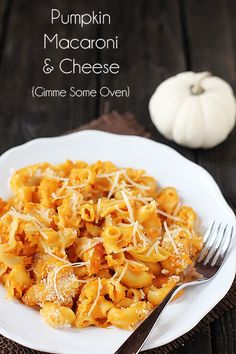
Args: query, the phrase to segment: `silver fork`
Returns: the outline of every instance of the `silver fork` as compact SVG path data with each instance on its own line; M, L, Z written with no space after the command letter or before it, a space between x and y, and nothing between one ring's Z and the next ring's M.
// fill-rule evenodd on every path
M149 336L152 330L167 304L169 303L172 298L180 289L197 284L201 284L210 280L217 274L223 263L231 243L234 230L234 228L227 225L224 226L220 223L218 224L214 221L205 234L203 241L203 248L197 259L195 266L196 274L200 275L196 277L193 280L184 282L183 281L175 286L168 294L160 305L155 308L120 347L114 354L135 354L139 353Z

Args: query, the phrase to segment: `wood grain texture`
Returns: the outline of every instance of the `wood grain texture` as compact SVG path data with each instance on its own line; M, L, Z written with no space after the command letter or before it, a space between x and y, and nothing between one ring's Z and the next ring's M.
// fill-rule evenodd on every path
M233 85L235 85L235 67L230 26L229 22L227 6L227 1L221 0L214 0L214 7L211 0L201 0L197 1L193 0L179 0L183 5L185 11L186 29L186 36L188 41L191 69L198 71L209 71L221 77Z
M129 110L132 106L132 111L143 125L152 133L153 138L158 141L166 143L179 151L190 159L194 159L194 153L175 144L165 139L154 127L151 122L148 110L148 103L151 96L157 85L170 76L185 70L185 57L182 44L180 16L178 2L174 2L170 0L147 1L143 0L138 1L132 0L128 1L111 2L108 0L102 2L111 14L112 18L112 23L108 28L101 28L101 35L109 37L115 34L119 36L120 46L119 51L101 52L101 62L116 61L120 64L121 70L119 75L115 76L110 75L101 77L100 84L115 89L120 89L124 88L128 85L131 91L131 95L129 99L125 98L113 98L109 99L109 108L122 112ZM100 111L104 111L105 100L101 98L100 105Z
M229 10L227 6L227 2L223 0L216 0L213 7L209 5L213 2L209 0L200 1L186 0L184 3L184 7L189 50L191 69L194 71L208 70L217 75L230 82L233 87L236 87L236 83L234 54L232 36L233 31L229 15ZM236 209L236 185L232 183L232 176L236 176L236 164L232 162L236 161L236 151L235 147L236 133L235 129L226 141L215 148L208 150L201 150L197 151L197 161L212 174L219 184L226 198L231 205ZM214 19L211 22L210 18Z
M96 99L89 99L85 98L76 100L56 98L32 98L31 89L33 85L40 86L50 89L63 89L79 83L81 88L92 88L97 85L97 79L95 75L83 75L79 77L54 73L48 76L42 73L43 58L48 57L55 63L67 56L79 56L81 62L91 61L91 56L95 54L84 50L79 53L65 52L61 50L48 49L46 53L43 49L43 33L53 34L57 32L61 36L72 37L78 35L76 27L59 25L54 27L50 24L50 7L60 7L61 12L74 11L85 11L88 7L95 8L96 1L91 1L88 6L86 2L70 1L70 6L63 0L49 2L45 0L33 3L25 0L20 0L13 3L9 24L7 39L4 46L2 56L2 64L0 70L0 80L1 84L0 97L1 110L0 115L0 130L5 132L0 143L0 152L10 147L36 137L61 134L95 117L97 104ZM97 26L89 26L83 29L83 36L97 37Z
M181 346L172 352L170 353L173 354L216 354L212 350L210 338L210 331L209 329L204 332L197 335L196 335L182 346Z
M212 349L214 354L233 354L235 353L236 345L236 325L235 327L236 321L236 309L231 310L233 311L229 311L225 313L224 313L222 317L211 324L212 345Z
M9 20L12 8L12 6L13 0L2 0L0 4L0 67L1 65L4 49L4 47L7 39L9 24Z
M1 23L0 21L1 24L1 28L2 26L2 22L4 15L6 4L6 2L8 1L5 0L1 1L0 6L0 15Z
M228 1L218 0L214 2L214 6L209 5L213 3L208 0L202 1L186 0L183 5L186 24L187 34L189 62L193 71L209 70L214 74L220 76L231 84L235 90L236 86L235 63L236 46L235 27L236 9L234 1ZM236 130L234 129L229 138L223 143L213 149L207 150L197 150L196 155L198 163L208 170L216 180L228 202L236 211L236 186L234 182L236 173ZM215 321L211 326L212 343L213 353L220 354L232 354L236 352L235 338L235 334L233 330L236 326L235 316L231 316L229 312L223 316L220 320Z
M0 3L0 45L1 45L3 33L3 30L5 30L5 24L4 22L7 16L6 15L8 4L7 0L2 0Z

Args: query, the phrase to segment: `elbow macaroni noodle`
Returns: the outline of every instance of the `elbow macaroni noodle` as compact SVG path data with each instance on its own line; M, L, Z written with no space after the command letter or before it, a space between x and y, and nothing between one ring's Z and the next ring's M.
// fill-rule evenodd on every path
M185 269L194 263L194 258L202 247L202 238L194 229L196 215L192 208L180 205L179 197L175 189L171 187L160 189L155 180L143 171L130 168L120 169L110 162L98 162L90 165L81 161L67 161L59 165L44 163L37 164L20 169L12 175L10 183L14 196L7 201L0 200L0 279L7 290L9 297L18 299L26 305L38 308L44 320L53 327L66 327L73 326L81 328L93 325L103 327L114 325L121 328L130 329L141 320L145 318L153 307L159 304L180 278Z

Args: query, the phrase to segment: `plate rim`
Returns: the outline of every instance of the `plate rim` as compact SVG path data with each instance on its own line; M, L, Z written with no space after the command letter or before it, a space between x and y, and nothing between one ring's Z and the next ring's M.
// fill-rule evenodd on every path
M124 135L101 131L91 129L79 131L60 136L46 137L37 138L11 148L4 152L0 157L0 164L6 160L17 151L27 149L32 145L46 142L62 140L69 140L75 136L79 136L92 134L117 137L124 139L129 139L143 141L141 142L147 141L155 146L161 146L161 149L168 150L178 158L183 159L188 164L196 168L209 180L212 192L220 199L220 203L223 203L225 208L226 207L234 220L234 224L236 224L236 217L232 209L227 202L222 193L219 186L213 177L205 168L190 160L170 146L145 137L133 135ZM232 275L225 290L218 294L217 300L213 301L206 311L198 317L202 317L200 319L196 319L190 326L184 326L178 336L171 340L158 346L158 347L169 343L188 332L198 324L216 305L226 295L232 284L234 279L233 271ZM46 352L51 354L51 348L50 350L41 345L34 346L32 342L26 338L19 335L11 335L4 327L0 319L0 333L7 338L29 348ZM64 354L64 351L54 351L54 353L60 354ZM149 346L147 350L157 348L157 346ZM235 269L236 267L236 261L235 263Z

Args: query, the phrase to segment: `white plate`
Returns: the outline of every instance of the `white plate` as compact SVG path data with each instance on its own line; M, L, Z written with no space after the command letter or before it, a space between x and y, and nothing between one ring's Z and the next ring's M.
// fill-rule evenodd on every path
M59 163L68 158L74 160L80 159L92 163L99 159L112 161L119 166L146 169L148 173L156 178L162 186L175 186L185 202L193 207L201 218L203 231L213 219L220 220L224 223L235 224L235 216L227 204L212 177L202 168L191 162L169 147L144 138L129 136L123 136L94 131L84 131L61 137L38 139L12 149L0 157L0 196L4 198L9 197L10 191L7 186L10 171L34 163L46 161L53 163ZM6 294L4 288L0 285L0 330L1 334L23 345L42 351L65 354L93 354L97 352L105 354L112 354L129 335L130 331L120 330L115 328L105 329L96 328L55 330L44 324L38 312L15 301L6 300ZM144 349L148 349L163 345L175 339L190 330L208 313L227 292L234 279L236 264L236 236L233 245L225 263L218 275L210 282L206 284L187 289L184 295L168 306L153 332Z

